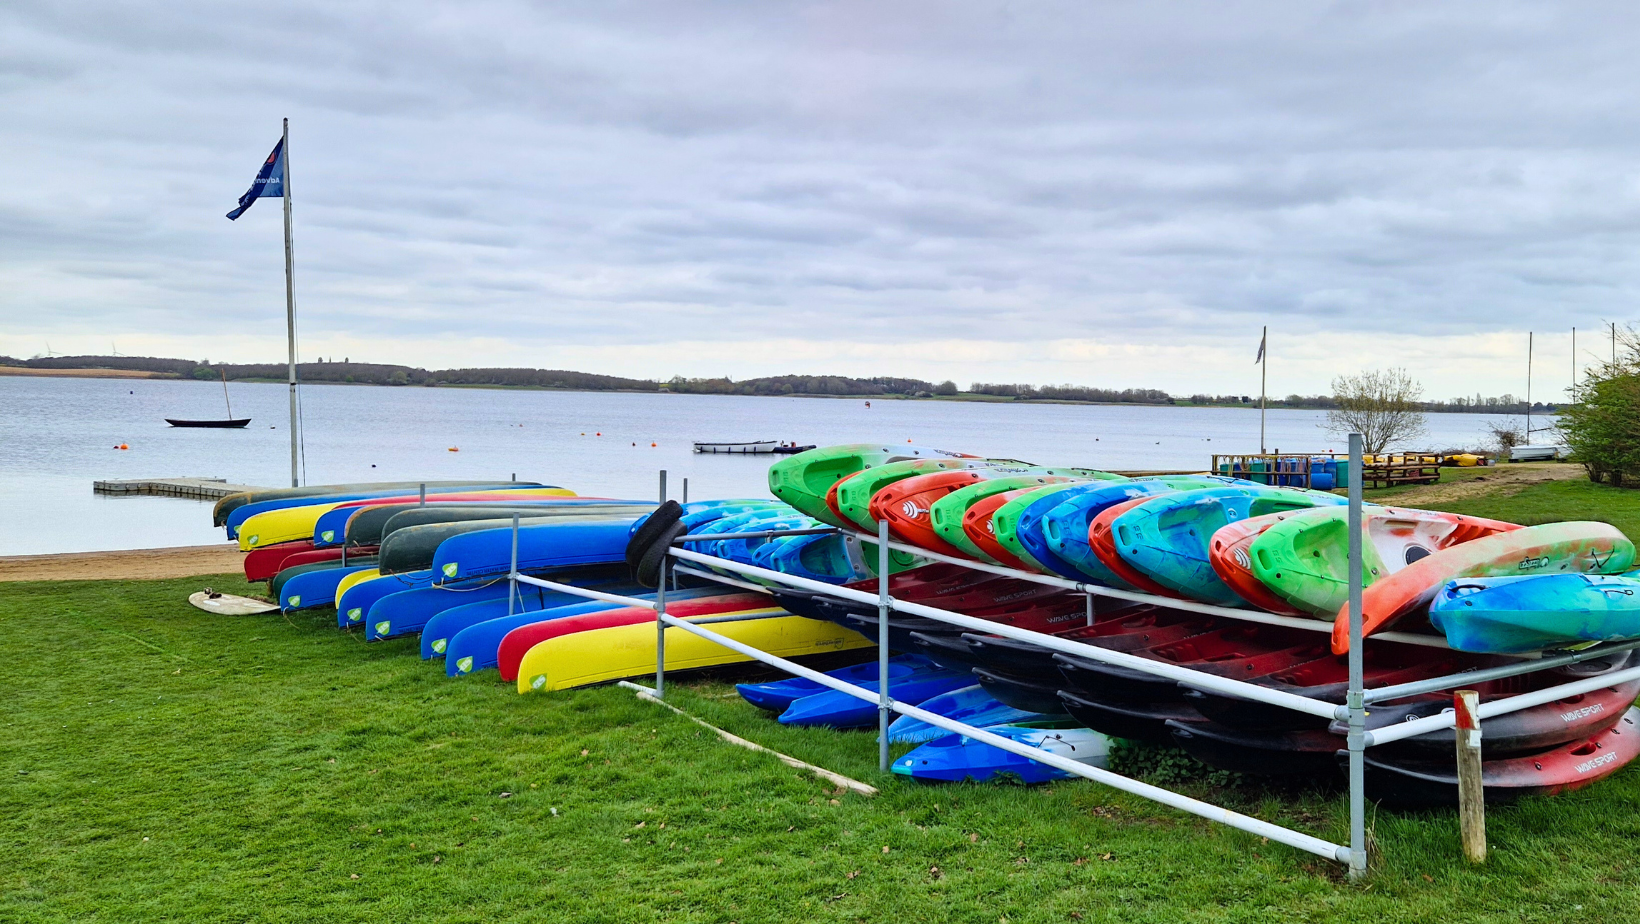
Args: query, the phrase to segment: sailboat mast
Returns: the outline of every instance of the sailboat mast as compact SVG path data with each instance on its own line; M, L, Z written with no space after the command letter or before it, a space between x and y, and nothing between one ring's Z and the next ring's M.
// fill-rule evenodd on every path
M1526 442L1530 446L1532 437L1531 415L1532 411L1531 390L1533 341L1533 333L1529 331L1528 354L1528 368L1526 396Z
M291 165L288 138L288 117L283 120L282 152L285 162L282 182L287 303L289 403L291 451L291 487L299 486L298 467L299 461L295 315L294 310L291 194Z
M231 407L231 403L226 385L225 370L220 368L218 369L221 376L225 402L227 410L227 418L232 421L233 417Z

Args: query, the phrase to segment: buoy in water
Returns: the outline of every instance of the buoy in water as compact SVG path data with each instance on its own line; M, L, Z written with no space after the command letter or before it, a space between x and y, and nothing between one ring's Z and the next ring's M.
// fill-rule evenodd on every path
M449 446L448 451L453 452L459 452L459 448L457 447L450 447Z
M653 448L657 446L657 443L656 442L652 442L651 445L652 449Z

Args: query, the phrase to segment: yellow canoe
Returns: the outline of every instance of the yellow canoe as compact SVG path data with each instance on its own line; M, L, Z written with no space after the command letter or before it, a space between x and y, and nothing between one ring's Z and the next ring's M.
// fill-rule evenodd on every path
M247 551L264 546L285 542L312 539L319 518L330 511L349 503L362 508L370 504L355 502L320 503L271 510L248 517L238 528L238 540L241 551ZM557 497L576 497L575 492L564 488L520 488L491 491L478 491L460 494L460 500L467 501L476 499L502 501L510 499L535 499ZM445 501L453 498L445 496L438 499Z
M335 599L339 604L347 590L360 583L380 577L378 569L366 569L349 575L341 580L335 594Z
M650 623L591 630L549 639L530 648L520 663L517 684L520 693L560 690L651 674L655 671L656 626ZM868 647L874 644L858 633L832 622L782 614L783 610L771 609L769 618L710 624L704 628L775 655L788 658ZM749 657L678 628L666 629L666 662L668 670L684 670L751 661Z

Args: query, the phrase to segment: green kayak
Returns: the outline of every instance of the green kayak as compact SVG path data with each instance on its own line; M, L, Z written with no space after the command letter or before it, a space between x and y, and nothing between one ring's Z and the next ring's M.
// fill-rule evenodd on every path
M956 490L932 504L929 509L930 521L936 534L949 543L979 561L998 563L996 558L986 552L969 537L964 527L964 517L970 508L984 499L1010 491L1054 485L1072 484L1092 480L1089 476L1107 476L1100 481L1110 481L1109 473L1091 472L1086 470L1066 469L1061 471L1078 474L1032 475L1016 475L985 480Z
M896 461L922 459L966 459L979 458L967 454L902 446L884 446L880 444L847 444L819 448L792 455L772 465L768 473L769 488L775 497L806 514L834 526L847 527L851 525L836 514L827 503L827 495L838 482L859 472Z
M861 471L845 478L835 486L835 510L860 529L874 533L877 529L877 520L870 515L871 500L882 488L907 478L936 472L989 467L997 460L981 459L912 459L890 462Z

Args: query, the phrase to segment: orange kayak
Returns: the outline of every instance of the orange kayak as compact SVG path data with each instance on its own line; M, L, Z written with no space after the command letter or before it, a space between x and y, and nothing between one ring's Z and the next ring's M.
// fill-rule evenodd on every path
M1269 590L1253 573L1250 547L1266 530L1291 515L1291 510L1233 522L1219 529L1213 534L1209 548L1209 560L1214 571L1241 598L1261 609L1281 615L1298 616L1306 615Z
M967 559L972 557L944 540L935 531L929 511L933 503L961 488L985 480L985 476L975 470L937 472L908 478L884 487L873 496L870 507L871 518L887 521L892 535L902 541L934 552Z

